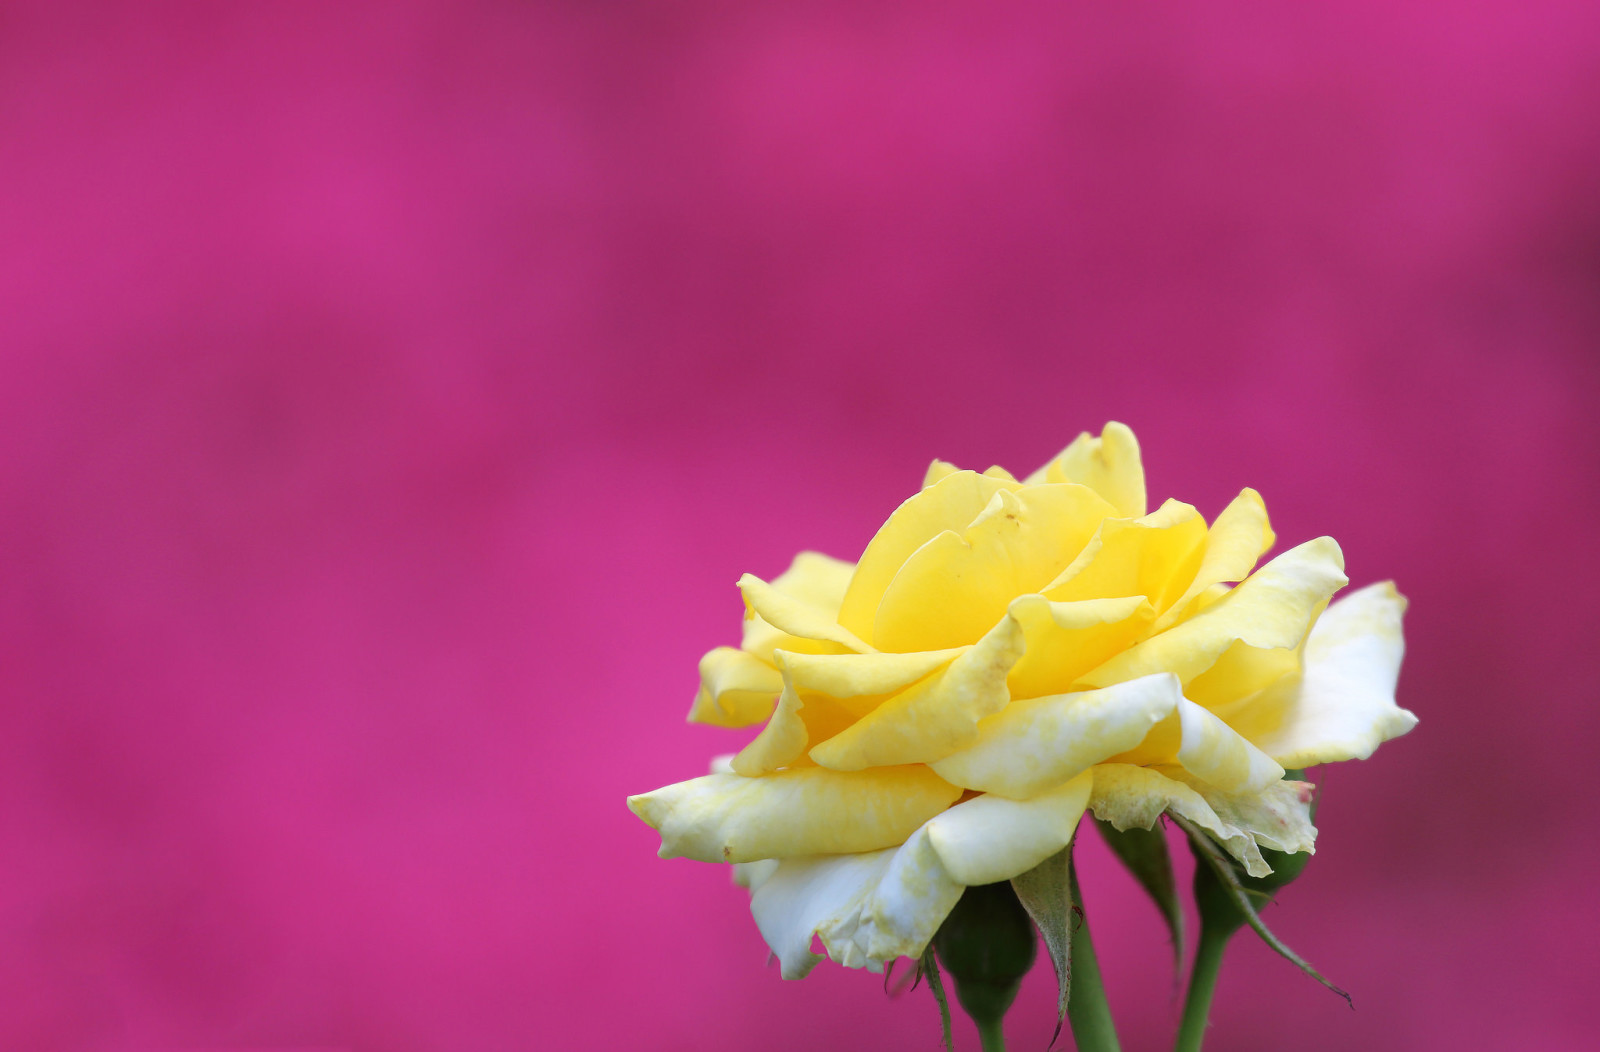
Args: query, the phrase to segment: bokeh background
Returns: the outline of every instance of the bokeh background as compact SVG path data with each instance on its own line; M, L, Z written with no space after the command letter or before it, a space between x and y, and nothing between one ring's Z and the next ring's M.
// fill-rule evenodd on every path
M725 871L654 857L655 837L623 808L623 796L693 775L744 736L683 724L702 651L737 638L740 572L774 575L803 546L852 559L933 457L1032 470L1082 429L1126 420L1142 437L1153 497L1178 496L1213 516L1243 484L1263 491L1285 546L1327 532L1341 540L1356 585L1393 576L1412 599L1402 697L1422 726L1369 761L1326 771L1320 855L1269 918L1283 936L1355 994L1356 1012L1244 937L1223 976L1214 1044L1231 1050L1594 1048L1598 849L1591 778L1600 738L1595 604L1600 455L1600 8L1590 2L1133 4L1056 1L1015 5L646 3L3 4L0 14L0 1043L6 1049L937 1049L937 1016L925 990L889 999L875 976L825 965L803 983L782 983ZM1086 891L1127 1048L1166 1047L1177 1015L1167 949L1154 912L1088 838ZM1013 1047L1043 1049L1053 1027L1051 974L1041 965L1012 1016Z

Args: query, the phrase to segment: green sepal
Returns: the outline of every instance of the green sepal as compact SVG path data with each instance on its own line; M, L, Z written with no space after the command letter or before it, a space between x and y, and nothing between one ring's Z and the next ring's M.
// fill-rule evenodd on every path
M1241 875L1232 861L1208 835L1180 816L1169 815L1187 834L1196 859L1195 894L1203 929L1211 928L1224 933L1233 931L1242 924L1248 924L1269 947L1353 1006L1350 995L1327 979L1274 935L1261 920L1257 909L1271 900L1270 890L1257 886L1247 886L1247 881L1258 885L1269 878L1249 878Z
M1067 1016L1072 980L1071 947L1074 918L1069 872L1072 849L1070 845L1030 870L1011 879L1012 888L1043 937L1058 981L1058 1021L1049 1047L1053 1047Z
M1118 830L1108 822L1096 819L1096 824L1107 845L1153 900L1168 927L1175 954L1175 976L1181 976L1186 951L1182 909L1176 888L1174 872L1164 831L1159 824L1151 829L1131 828L1127 830Z
M938 1005L941 1021L943 1041L946 1052L954 1052L951 1015L948 1000L942 982L934 948L930 943L923 953L919 963L919 973L927 977L929 987Z

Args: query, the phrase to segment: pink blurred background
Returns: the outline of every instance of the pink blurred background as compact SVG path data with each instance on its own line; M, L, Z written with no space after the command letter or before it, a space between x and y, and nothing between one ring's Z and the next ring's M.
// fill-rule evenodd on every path
M933 457L1031 470L1080 430L1121 418L1141 435L1154 498L1181 497L1211 516L1244 484L1263 491L1285 545L1331 532L1359 584L1394 576L1412 599L1402 697L1423 723L1370 761L1327 771L1320 856L1270 915L1280 934L1355 994L1356 1012L1246 938L1232 949L1216 1012L1218 1049L1593 1049L1597 840L1587 776L1600 743L1594 608L1600 435L1600 10L1592 2L1168 6L1057 2L1018 6L645 4L142 5L4 4L0 29L0 1048L937 1049L936 1011L924 990L889 1001L875 976L825 965L803 983L781 982L723 869L654 857L656 838L624 809L623 796L691 775L746 736L683 724L702 651L737 638L739 573L776 574L802 546L852 558ZM1128 1048L1167 1048L1177 1012L1157 915L1089 838L1084 880ZM1042 965L1012 1017L1013 1048L1043 1048L1053 1027L1051 975Z

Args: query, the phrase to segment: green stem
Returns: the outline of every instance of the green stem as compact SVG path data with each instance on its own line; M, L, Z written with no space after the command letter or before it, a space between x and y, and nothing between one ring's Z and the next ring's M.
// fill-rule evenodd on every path
M1225 949L1237 926L1203 924L1176 1045L1175 1052L1200 1052L1209 1020L1209 1014Z
M1002 1021L999 1017L984 1021L978 1021L977 1025L982 1047L982 1052L1006 1052Z
M1120 1047L1106 997L1076 874L1075 865L1069 865L1069 882L1072 905L1078 921L1071 935L1071 990L1068 1011L1073 1036L1079 1052L1120 1052Z

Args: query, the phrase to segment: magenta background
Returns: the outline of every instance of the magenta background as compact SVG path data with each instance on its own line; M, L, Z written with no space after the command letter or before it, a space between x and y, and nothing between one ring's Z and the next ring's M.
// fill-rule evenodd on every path
M875 977L826 965L804 983L780 983L724 870L654 857L655 837L624 810L623 795L691 775L743 736L683 725L700 652L737 636L739 573L775 574L801 546L852 558L933 456L1031 470L1080 429L1121 418L1141 435L1154 497L1180 496L1211 516L1244 484L1263 491L1284 542L1336 535L1358 585L1393 575L1413 600L1401 699L1423 719L1415 735L1328 775L1320 856L1271 916L1283 936L1356 994L1355 1014L1258 945L1239 941L1220 990L1217 1047L1235 1049L1593 1048L1596 906L1596 481L1600 476L1600 8L1590 3L1140 5L1056 1L1021 7L845 4L753 12L738 4L196 5L129 12L48 2L0 8L0 1044L8 1049L324 1046L372 1049L936 1049L934 1007L923 992L888 1002ZM1084 878L1128 1048L1162 1047L1176 1015L1156 916L1090 842ZM1049 972L1040 968L1013 1017L1014 1048L1043 1048L1052 1027Z

